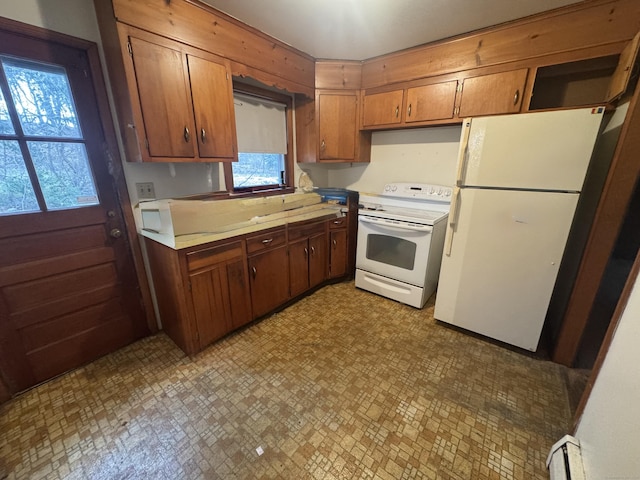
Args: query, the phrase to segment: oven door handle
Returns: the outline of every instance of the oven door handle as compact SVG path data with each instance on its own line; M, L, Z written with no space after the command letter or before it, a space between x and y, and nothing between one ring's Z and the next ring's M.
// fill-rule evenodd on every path
M359 221L372 224L378 225L386 229L400 231L410 231L430 233L432 231L432 227L428 225L413 225L403 224L391 225L383 220L376 219L375 217L371 217L359 216Z

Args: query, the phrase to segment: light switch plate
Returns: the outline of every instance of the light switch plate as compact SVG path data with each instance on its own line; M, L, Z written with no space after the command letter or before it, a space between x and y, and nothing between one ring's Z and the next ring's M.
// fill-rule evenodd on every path
M154 184L151 182L146 182L142 183L136 183L136 188L137 196L139 200L146 199L156 199L155 195Z

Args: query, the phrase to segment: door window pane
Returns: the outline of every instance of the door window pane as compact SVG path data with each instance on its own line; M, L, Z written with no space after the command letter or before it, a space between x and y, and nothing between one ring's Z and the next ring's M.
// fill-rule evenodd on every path
M0 134L13 134L14 132L7 105L1 90L0 91Z
M25 135L34 136L73 138L81 138L81 132L73 99L65 70L59 67L12 59L3 58L2 62L13 100Z
M375 261L407 270L413 270L416 254L417 244L413 242L393 236L377 234L368 234L367 239L366 258Z
M34 191L25 166L18 142L16 141L0 141L0 214L12 214L39 211L39 208Z
M98 199L84 144L77 143L47 142L33 141L27 143L44 197L48 209L52 210L76 207L86 205L94 205L98 203Z

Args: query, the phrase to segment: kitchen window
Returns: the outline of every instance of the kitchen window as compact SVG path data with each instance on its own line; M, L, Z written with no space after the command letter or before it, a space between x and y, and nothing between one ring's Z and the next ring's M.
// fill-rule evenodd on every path
M289 148L291 144L291 98L285 95L251 86L236 84L234 88L234 105L238 146L238 162L224 165L227 190L239 192L252 192L293 188L293 163Z

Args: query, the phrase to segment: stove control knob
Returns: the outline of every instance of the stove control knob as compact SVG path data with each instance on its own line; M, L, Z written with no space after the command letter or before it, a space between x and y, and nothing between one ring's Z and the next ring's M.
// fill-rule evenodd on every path
M394 184L391 188L391 190L395 192L397 190L397 186L395 185Z
M384 191L390 191L391 189L391 187L388 183L386 186L385 184Z
M451 196L451 191L450 189L446 189L444 194L448 197Z

